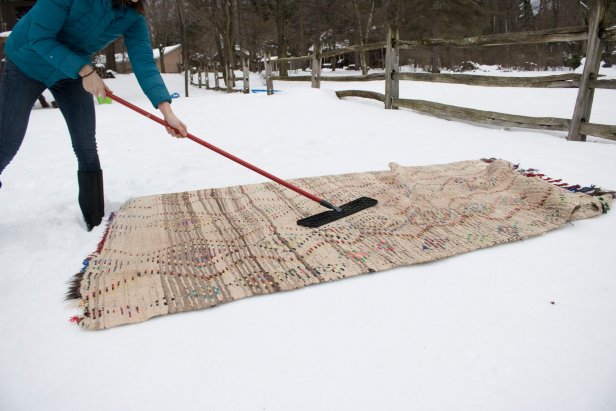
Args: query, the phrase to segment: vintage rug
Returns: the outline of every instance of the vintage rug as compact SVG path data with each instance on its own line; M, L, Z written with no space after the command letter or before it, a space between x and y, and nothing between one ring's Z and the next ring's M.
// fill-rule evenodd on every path
M390 163L390 171L371 172L298 179L292 183L340 205L363 195L379 200L377 206L316 229L299 227L295 220L323 211L322 207L274 183L268 183L150 196L129 200L110 219L106 233L97 250L85 261L82 271L73 278L68 297L79 299L83 314L70 319L84 328L95 330L144 321L156 316L206 308L246 297L283 291L395 267L431 261L481 248L531 237L555 229L572 220L596 216L609 209L613 195L592 187L584 189L549 179L533 170L521 170L507 161L490 159L411 168Z

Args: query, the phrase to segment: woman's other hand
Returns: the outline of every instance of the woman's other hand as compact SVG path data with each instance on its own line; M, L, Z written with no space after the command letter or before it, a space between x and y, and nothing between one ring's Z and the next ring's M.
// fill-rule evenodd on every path
M181 120L180 121L177 117L172 111L170 103L165 101L159 104L158 108L164 116L165 121L169 124L170 127L166 127L168 133L172 136L178 138L182 138L188 136L187 127ZM177 129L180 133L176 133Z
M79 75L82 79L82 84L84 89L92 94L96 97L106 97L106 90L110 90L103 81L95 70L90 65L86 65L79 71Z

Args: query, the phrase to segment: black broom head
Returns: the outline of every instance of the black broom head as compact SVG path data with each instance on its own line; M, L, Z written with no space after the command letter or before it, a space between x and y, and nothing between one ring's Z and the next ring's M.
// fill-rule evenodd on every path
M304 218L297 221L298 225L310 228L317 228L332 222L346 217L358 212L376 205L378 200L367 197L361 197L341 206L340 211L330 210L332 211L327 211Z

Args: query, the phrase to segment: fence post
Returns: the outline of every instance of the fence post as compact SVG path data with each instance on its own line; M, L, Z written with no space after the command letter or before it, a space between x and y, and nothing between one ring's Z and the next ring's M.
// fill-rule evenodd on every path
M247 95L250 91L249 80L249 70L247 61L246 57L242 57L243 78L243 93Z
M592 0L589 18L589 27L586 60L580 83L574 111L567 139L570 141L586 141L586 135L580 134L580 124L589 122L594 95L594 88L589 87L591 81L597 79L601 61L601 39L599 36L600 31L604 24L608 5L608 0Z
M202 79L202 68L200 65L197 70L198 80L198 88L201 89L202 87L203 80Z
M235 74L234 69L230 62L226 62L224 69L225 70L224 75L226 92L229 93L233 92L233 88L235 85Z
M311 88L320 88L321 76L321 42L317 41L313 47L312 63L311 82Z
M229 86L227 92L233 92L236 85L235 69L233 65L229 64L229 68L228 70L229 74L228 77L230 80L230 89Z
M208 63L205 68L205 86L206 90L208 90L210 89L209 76L209 67L210 67L209 63Z
M264 57L265 61L264 60L265 66L265 77L266 81L267 95L271 95L274 94L272 75L272 65L269 52L266 52Z
M385 109L397 109L397 107L393 107L392 103L394 98L399 98L399 80L398 76L399 70L399 47L398 43L399 33L398 29L396 25L391 25L388 32L386 51L385 84Z
M214 74L215 90L219 90L220 89L219 84L218 64L219 63L214 63Z

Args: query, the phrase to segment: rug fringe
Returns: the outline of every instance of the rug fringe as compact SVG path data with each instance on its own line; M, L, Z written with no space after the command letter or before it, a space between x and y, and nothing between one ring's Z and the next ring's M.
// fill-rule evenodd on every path
M109 233L111 224L116 214L117 213L112 212L109 217L106 223L106 227L103 235L97 246L96 250L87 257L82 263L83 265L81 271L71 277L67 283L69 288L64 299L67 301L81 298L80 289L81 282L86 272L92 258L101 253Z
M607 196L616 199L616 191L608 190L592 185L584 187L578 184L573 185L562 181L562 179L555 179L548 177L543 173L539 173L539 169L530 168L524 169L519 168L519 164L516 164L512 167L519 173L527 177L536 177L540 178L544 181L572 192L586 194L595 197ZM487 163L491 163L498 159L494 158L482 158L481 160ZM602 201L603 207L603 212L606 213L609 209L609 205L605 202ZM603 199L599 198L600 202Z
M77 299L81 298L80 291L80 287L81 281L85 272L85 270L72 276L68 283L69 288L65 296L65 301Z

